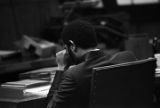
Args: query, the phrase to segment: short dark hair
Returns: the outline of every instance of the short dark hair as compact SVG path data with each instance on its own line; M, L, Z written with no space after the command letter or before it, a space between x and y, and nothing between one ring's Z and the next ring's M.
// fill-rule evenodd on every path
M124 50L124 42L126 38L127 40L127 36L126 35L119 32L109 27L96 27L96 30L98 43L103 43L105 44L107 49L117 49Z
M82 20L75 20L71 22L66 26L64 27L61 34L63 42L65 43L63 44L68 44L69 40L72 40L75 44L76 46L81 48L84 49L93 48L97 46L97 42L96 33L94 26L90 23L86 21Z

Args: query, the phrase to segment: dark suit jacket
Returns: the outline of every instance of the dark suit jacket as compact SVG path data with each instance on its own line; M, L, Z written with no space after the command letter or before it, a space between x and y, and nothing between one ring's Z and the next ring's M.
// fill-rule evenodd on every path
M89 103L90 91L90 87L92 72L92 68L100 66L115 64L126 62L135 61L136 59L134 55L130 52L126 51L122 52L120 52L112 56L111 58L105 55L104 54L103 52L99 51L92 51L85 55L85 61L69 69L65 72L64 71L64 75L63 79L60 84L57 93L54 94L50 101L48 105L48 108L88 108Z

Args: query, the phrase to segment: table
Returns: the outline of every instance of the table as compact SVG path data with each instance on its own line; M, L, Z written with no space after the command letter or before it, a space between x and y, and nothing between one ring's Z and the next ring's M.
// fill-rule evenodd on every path
M1 94L0 99L0 108L46 108L46 96L33 95L23 96L25 95L19 96L12 95L8 96L4 96L4 95L2 96Z
M4 82L12 81L14 80L18 80L18 75L21 73L25 73L25 72L33 70L42 68L47 67L53 67L57 65L54 57L50 58L48 58L40 59L42 58L30 60L20 60L22 59L18 60L14 61L15 60L11 61L13 60L0 61L0 84Z

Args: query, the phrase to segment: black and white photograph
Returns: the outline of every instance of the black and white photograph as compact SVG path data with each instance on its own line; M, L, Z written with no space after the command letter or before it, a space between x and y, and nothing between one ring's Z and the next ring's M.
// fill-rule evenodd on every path
M160 10L160 0L0 0L0 108L160 108Z

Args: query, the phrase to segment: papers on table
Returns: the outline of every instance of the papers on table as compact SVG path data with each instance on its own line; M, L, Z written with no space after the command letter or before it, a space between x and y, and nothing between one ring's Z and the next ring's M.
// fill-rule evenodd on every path
M33 95L47 96L48 93L51 86L52 85L45 85L47 86L42 86L28 89L24 90L24 95L30 95L35 94Z
M22 88L22 89L34 87L45 85L49 84L49 82L44 80L40 80L30 79L23 79L25 80L14 81L8 82L6 82L2 84L1 83L1 87L15 88Z
M4 95L8 96L19 96L19 97L31 95L47 96L48 93L51 86L50 82L48 81L42 80L26 79L25 80L21 80L17 81L8 82L1 84L0 91L1 92L8 91L7 94Z

